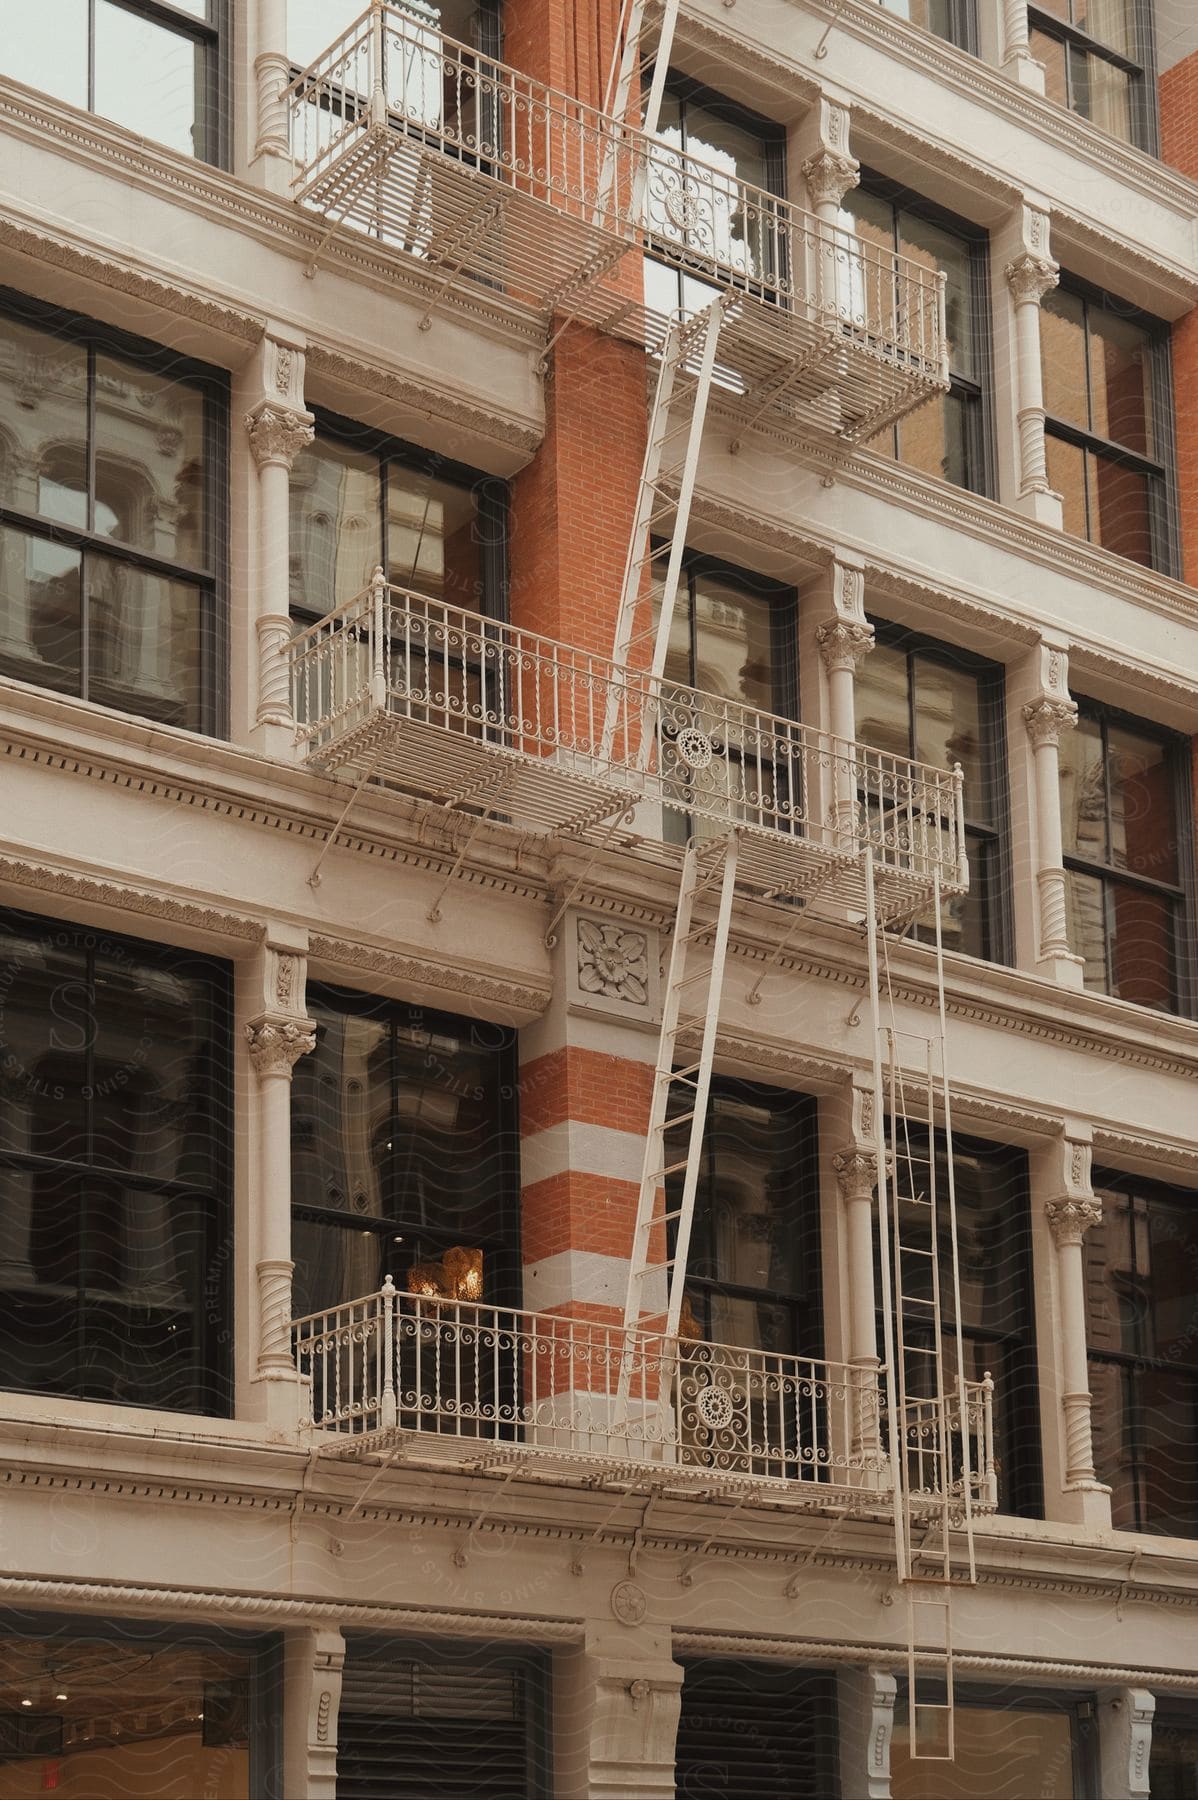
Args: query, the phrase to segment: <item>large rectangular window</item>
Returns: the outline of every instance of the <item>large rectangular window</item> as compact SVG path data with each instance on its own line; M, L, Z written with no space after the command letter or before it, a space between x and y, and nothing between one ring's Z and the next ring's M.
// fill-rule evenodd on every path
M1171 468L1173 444L1167 326L1108 295L1070 280L1045 296L1041 308L1041 334L1049 482L1063 499L1065 528L1119 555L1168 574L1177 572Z
M779 1662L743 1661L713 1657L685 1658L676 1754L676 1800L820 1800L839 1794L836 1678L827 1671L798 1668Z
M1086 987L1162 1011L1182 1011L1192 976L1186 964L1188 863L1185 838L1189 813L1187 798L1188 741L1082 700L1076 729L1062 734L1060 745L1061 794L1070 945L1083 960Z
M988 1371L995 1380L994 1414L1000 1512L1028 1517L1043 1516L1026 1158L1020 1151L955 1136L954 1159L962 1334L966 1380L980 1380ZM931 1249L929 1141L926 1131L909 1123L900 1125L894 1180L903 1244L916 1252ZM932 1396L935 1391L931 1353L937 1348L927 1320L932 1290L931 1261L917 1254L905 1259L903 1336L908 1350L907 1377L909 1396ZM944 1138L937 1132L934 1142L942 1335L940 1355L950 1393L957 1373L951 1234L948 1211L949 1171Z
M227 37L228 0L38 0L37 4L7 6L0 38L0 72L78 107L88 109L155 142L204 161L220 164L227 160L223 58Z
M275 1635L198 1626L179 1628L143 1621L30 1615L6 1611L0 1617L0 1791L15 1797L58 1791L64 1796L154 1796L154 1800L271 1800L280 1795L281 1642Z
M1087 1329L1097 1478L1112 1486L1112 1516L1116 1528L1198 1538L1198 1196L1113 1174L1095 1175L1094 1184L1102 1199L1103 1220L1087 1232L1082 1244L1086 1262Z
M216 372L78 317L0 296L0 674L188 730L217 733L223 725L226 381Z
M967 895L943 902L941 925L945 947L1000 963L1009 960L1008 798L1003 737L1004 681L1002 667L967 652L875 620L876 646L859 667L856 676L856 720L858 740L874 748L941 768L962 767L970 887ZM917 934L927 942L934 933L934 920L917 925Z
M981 494L991 492L989 439L990 335L987 290L987 239L984 230L944 212L880 176L864 172L860 186L845 195L840 215L844 228L885 253L898 252L927 271L946 273L946 313L951 385L949 394L934 398L872 440L869 447L910 467Z
M291 605L293 617L307 625L363 591L380 563L391 583L465 610L502 618L506 611L507 483L343 420L320 415L315 442L297 457L291 477Z
M456 1247L482 1252L482 1280L469 1299L507 1307L519 1303L517 1136L513 1034L500 1028L358 993L313 986L307 1006L318 1027L316 1049L297 1064L292 1087L292 1179L296 1317L377 1291L387 1273L404 1292L413 1265L434 1261Z
M0 1380L12 1389L219 1415L228 1411L230 1066L228 970L206 958L49 920L5 913L0 918Z
M1037 1693L1011 1687L956 1686L954 1697L955 1757L950 1761L912 1759L908 1700L905 1682L900 1685L891 1748L891 1790L895 1800L1035 1800L1073 1800L1096 1793L1096 1751L1092 1704L1079 1696L1051 1691ZM931 1749L927 1713L921 1714L921 1745L925 1758ZM945 1693L921 1692L921 1698L945 1700Z
M1144 0L1032 0L1027 9L1032 55L1045 66L1047 97L1090 121L1112 135L1154 153L1157 135L1151 5Z

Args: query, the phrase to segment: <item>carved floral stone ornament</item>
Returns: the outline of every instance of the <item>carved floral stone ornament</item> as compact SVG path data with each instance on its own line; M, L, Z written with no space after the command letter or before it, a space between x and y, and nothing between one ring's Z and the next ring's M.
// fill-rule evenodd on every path
M1055 1243L1059 1246L1080 1244L1087 1230L1101 1223L1103 1215L1101 1199L1092 1196L1083 1198L1068 1196L1047 1201L1045 1210Z
M610 1602L612 1613L620 1623L633 1627L642 1623L647 1613L647 1598L644 1590L633 1580L624 1580L616 1584L611 1591Z
M1078 709L1076 702L1045 697L1025 705L1022 709L1022 716L1034 747L1059 744L1060 735L1063 730L1071 729L1076 725Z
M645 933L616 924L581 918L577 925L578 985L583 993L645 1006L648 1002L648 941Z
M821 655L827 669L846 668L854 671L874 647L874 628L869 623L840 619L825 621L817 629L816 635Z
M860 178L860 166L856 159L825 149L807 159L802 166L802 171L814 205L833 204L839 206L846 193L858 185Z
M278 1021L267 1020L246 1026L245 1031L251 1060L259 1076L290 1075L299 1058L314 1049L316 1040L315 1028L310 1022Z
M296 456L315 439L314 421L311 414L266 404L246 416L245 422L255 460L261 467L273 463L285 465L290 470Z
M1006 266L1004 273L1016 305L1037 304L1058 284L1059 266L1052 258L1025 254Z

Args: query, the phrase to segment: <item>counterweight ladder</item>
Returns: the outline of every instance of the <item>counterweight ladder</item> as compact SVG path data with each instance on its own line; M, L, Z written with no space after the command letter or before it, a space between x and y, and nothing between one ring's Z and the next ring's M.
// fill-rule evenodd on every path
M884 932L878 931L870 869L866 878L871 993L874 1015L875 1129L879 1171L879 1222L890 1452L893 1471L897 1573L906 1603L910 1752L914 1760L952 1761L955 1756L952 1608L952 1587L976 1583L969 1420L963 1346L951 1107L946 1058L946 1021L939 883L934 886L938 1028L934 1036L916 1036L898 1030ZM946 1376L941 1251L948 1241L955 1373ZM906 1122L910 1113L928 1120L927 1150L913 1147ZM937 1155L935 1133L939 1121L945 1143L943 1165ZM883 989L890 1023L881 1018Z
M718 295L701 315L672 322L662 352L622 584L612 656L616 669L627 669L638 646L651 638L654 644L649 669L650 681L659 681L664 671L679 579L720 330L727 302ZM681 443L685 445L675 493L662 487L662 472L667 453ZM620 703L613 689L604 721L603 757L612 757ZM657 555L666 559L664 583L643 594L644 575ZM651 720L638 745L639 767L649 767L654 739ZM653 535L665 538L654 551ZM649 621L638 628L638 614Z
M647 1325L670 1340L677 1338L681 1313L737 867L737 835L733 832L723 839L700 843L692 838L686 849L665 995L648 1130L645 1145L624 1315L625 1330ZM718 888L718 908L714 925L696 920L696 901ZM698 1032L698 1051L686 1051L683 1066L675 1067L678 1037ZM658 1201L670 1177L681 1175L682 1185L676 1203ZM670 1151L667 1133L685 1132L685 1148Z

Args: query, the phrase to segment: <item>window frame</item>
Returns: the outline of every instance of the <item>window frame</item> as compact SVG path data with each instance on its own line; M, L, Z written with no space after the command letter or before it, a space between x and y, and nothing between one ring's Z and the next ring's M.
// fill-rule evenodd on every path
M72 933L86 959L84 968L90 970L93 953L103 945L113 945L133 959L168 969L180 955L208 977L215 1026L212 1040L213 1064L211 1079L213 1164L210 1188L179 1179L163 1180L122 1166L59 1155L0 1149L0 1169L25 1169L85 1177L92 1171L123 1178L135 1192L190 1196L198 1206L205 1204L205 1269L220 1265L223 1277L217 1294L205 1282L202 1305L193 1313L196 1347L192 1379L212 1400L202 1407L165 1407L161 1401L147 1410L167 1410L187 1416L226 1418L233 1417L234 1373L231 1350L234 1322L234 1283L229 1277L231 1265L220 1248L233 1242L234 1071L233 1064L233 972L230 963L194 951L16 909L0 908L0 925L31 942L48 933ZM80 1400L90 1404L148 1409L145 1401L91 1395L70 1390L15 1387L0 1382L0 1391ZM73 1381L79 1386L80 1360L86 1345L79 1321L85 1302L81 1283L75 1301ZM89 1214L85 1209L76 1226L81 1262L90 1237Z
M1132 1403L1122 1421L1129 1440L1138 1440L1137 1423L1142 1413L1136 1385L1144 1373L1180 1373L1190 1376L1198 1392L1198 1353L1190 1363L1183 1363L1177 1356L1091 1347L1087 1306L1087 1366L1094 1364L1120 1371L1132 1386ZM1091 1185L1095 1195L1118 1191L1133 1204L1137 1201L1165 1209L1193 1211L1198 1193L1150 1180L1141 1180L1129 1173L1103 1167L1092 1170ZM1136 1523L1113 1529L1157 1536L1181 1536L1187 1541L1198 1541L1198 1495L1195 1501L1195 1528L1193 1533L1161 1532L1143 1522L1139 1473L1150 1460L1139 1452L1138 1443L1128 1458L1129 1482L1136 1513ZM1131 1233L1134 1250L1135 1232Z
M80 346L87 352L87 437L82 449L86 461L89 504L95 490L95 361L97 354L112 354L136 362L141 369L178 378L200 391L204 406L204 515L202 531L204 567L193 567L162 558L88 528L78 528L0 503L0 524L78 553L81 558L92 555L200 590L200 666L197 672L200 718L198 727L176 726L139 711L125 715L151 721L158 729L181 730L191 735L226 739L229 731L229 444L230 382L226 372L67 309L57 308L0 286L0 316ZM87 697L89 625L86 584L81 560L80 692L74 694L30 681L31 686L120 716L124 710Z
M973 0L947 0L950 19L950 33L944 34L906 18L900 13L893 11L887 0L877 0L881 10L943 42L949 43L971 55L977 56L977 13Z
M990 241L987 229L948 210L871 167L862 166L858 185L861 191L889 205L893 216L893 251L902 255L898 217L903 211L962 240L969 255L970 317L979 370L977 379L959 376L950 368L949 396L973 401L969 451L977 466L978 486L959 489L992 499L997 497L996 476L997 465L994 416L994 355L992 310L990 292ZM902 460L900 453L902 419L883 429L893 434L890 460L917 475L925 474ZM846 194L841 208L852 212L852 190ZM950 488L959 486L944 475L928 477L944 481Z
M1109 970L1111 931L1107 890L1112 883L1171 900L1173 910L1172 949L1174 1004L1170 1009L1149 1006L1145 1002L1126 1001L1148 1012L1181 1018L1194 1017L1198 989L1198 968L1189 941L1195 916L1196 883L1192 850L1194 822L1189 786L1191 767L1191 741L1178 732L1075 692L1079 720L1084 717L1098 722L1102 731L1105 813L1108 840L1110 835L1110 787L1106 777L1108 732L1111 727L1127 729L1164 746L1172 788L1177 835L1179 883L1174 886L1062 850L1062 862L1066 871L1099 880L1103 888L1104 955ZM1112 999L1120 999L1106 988L1097 991Z
M1084 541L1134 567L1144 566L1174 579L1181 575L1179 509L1177 482L1175 421L1170 324L1071 273L1062 271L1056 286L1084 303L1087 411L1093 411L1093 386L1090 356L1091 335L1088 321L1090 308L1109 312L1148 332L1152 417L1158 453L1151 458L1045 410L1045 434L1144 475L1148 482L1149 520L1152 562L1141 566L1090 534L1087 502L1087 534Z
M364 455L376 457L378 463L380 536L378 562L387 569L387 464L397 462L426 477L455 485L473 494L480 533L481 616L500 625L509 622L510 578L508 549L510 538L510 485L507 480L319 407L313 407L317 444L321 435ZM304 630L327 615L307 606L291 604L288 612L298 630ZM453 609L456 602L444 602Z
M1155 158L1160 158L1159 112L1156 59L1155 20L1151 0L1132 0L1132 16L1142 57L1138 62L1096 38L1071 21L1058 18L1030 0L1028 4L1028 33L1038 32L1063 43L1066 49L1066 109L1116 142L1125 143ZM1095 57L1130 75L1131 131L1130 141L1110 132L1078 111L1072 100L1073 79L1068 54L1070 48Z
M953 1133L954 1150L989 1161L999 1172L1011 1195L1005 1243L1017 1268L1023 1329L998 1339L961 1321L962 1343L991 1343L1002 1350L1002 1364L991 1371L1001 1403L995 1447L999 1465L999 1516L1042 1519L1044 1515L1043 1446L1038 1390L1038 1358L1032 1235L1032 1201L1028 1156L1019 1146ZM930 1135L927 1126L914 1119L905 1119L902 1137L917 1158L928 1154L929 1140L943 1153L946 1145L942 1130ZM951 1286L941 1280L942 1346L954 1342L957 1325L953 1312ZM878 1342L883 1342L882 1293L879 1249L874 1245ZM947 1242L947 1193L943 1195L942 1243L945 1254L951 1256L951 1244ZM897 1169L891 1179L890 1203L893 1208L897 1198ZM922 1323L917 1315L909 1315L908 1326Z
M819 1361L825 1354L824 1304L822 1282L822 1216L819 1171L818 1105L814 1098L800 1092L718 1075L712 1079L694 1206L696 1219L713 1197L716 1172L710 1134L715 1102L722 1097L768 1105L773 1119L780 1116L798 1140L798 1154L785 1173L785 1208L798 1218L804 1242L804 1266L810 1270L809 1290L803 1293L751 1287L714 1276L696 1276L688 1265L683 1292L697 1290L701 1299L720 1297L785 1309L790 1319L792 1348L778 1354ZM670 1227L670 1254L676 1234L676 1221Z
M501 1032L505 1041L495 1046L500 1104L512 1108L499 1151L499 1203L488 1240L481 1246L486 1254L484 1308L518 1308L522 1307L521 1215L519 1165L518 1045L515 1032L501 1027L485 1027ZM372 1234L380 1248L380 1283L385 1270L382 1253L387 1238L403 1238L402 1262L435 1259L461 1238L452 1227L442 1228L434 1224L413 1225L403 1216L355 1212L349 1207L322 1207L295 1199L292 1195L289 1220ZM309 1000L344 1015L384 1020L392 1033L396 1027L461 1034L463 1026L484 1027L485 1021L433 1011L419 1004L327 983L311 982L308 989ZM389 1064L394 1105L394 1061ZM397 1287L404 1293L403 1278L393 1274ZM299 1118L293 1105L293 1129Z
M1006 733L1006 669L1002 663L870 614L876 645L905 653L907 666L908 757L916 759L916 696L912 673L913 658L921 657L977 678L983 753L994 792L993 822L989 827L970 822L967 790L965 790L966 850L973 838L981 837L987 843L987 878L990 890L985 903L986 954L977 958L967 951L953 952L976 960L1010 967L1014 957L1010 788ZM971 859L971 887L975 876L975 865Z
M977 1710L1063 1714L1069 1718L1074 1765L1074 1792L1081 1796L1097 1793L1099 1747L1093 1696L1066 1689L1037 1688L1018 1682L990 1685L979 1682L954 1682L953 1704ZM909 1683L905 1672L898 1679L894 1720L909 1730ZM945 1682L919 1677L921 1700L944 1703L949 1699Z

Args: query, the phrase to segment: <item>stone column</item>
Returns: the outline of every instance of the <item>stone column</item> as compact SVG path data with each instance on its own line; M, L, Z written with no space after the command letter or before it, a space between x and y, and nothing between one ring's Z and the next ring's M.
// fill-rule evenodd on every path
M873 1245L874 1200L878 1171L873 1145L863 1140L832 1156L846 1225L844 1239L848 1294L848 1362L861 1373L858 1404L855 1410L853 1453L874 1458L880 1453L880 1425L877 1403L877 1372L880 1366L877 1348ZM861 1097L872 1109L872 1094Z
M1105 1800L1149 1800L1149 1769L1156 1699L1152 1693L1144 1689L1124 1688L1100 1694L1097 1707L1099 1747L1098 1790Z
M291 1343L292 1294L291 1221L291 1078L298 1059L315 1047L315 1025L303 1012L306 977L306 934L287 927L270 927L259 955L257 991L263 1008L244 1027L249 1058L256 1078L256 1104L252 1114L257 1153L250 1175L255 1297L250 1303L256 1348L252 1385L256 1390L254 1412L291 1427L299 1423L299 1387Z
M1079 1123L1066 1130L1060 1139L1060 1192L1046 1202L1046 1213L1055 1249L1059 1355L1059 1373L1064 1441L1064 1492L1077 1497L1072 1506L1079 1522L1110 1528L1109 1488L1098 1482L1094 1466L1091 1423L1091 1398L1088 1382L1085 1277L1082 1243L1086 1232L1102 1220L1102 1205L1090 1186L1091 1146L1086 1128Z
M1045 93L1045 74L1043 66L1033 57L1030 45L1027 0L996 0L1002 10L1001 29L1002 65L1004 73L1021 86L1041 94Z
M879 1667L841 1669L837 1674L837 1709L840 1731L840 1758L842 1791L849 1800L891 1800L890 1754L897 1683L894 1675Z
M287 50L287 0L257 0L257 5L250 8L256 22L254 68L255 91L254 148L250 166L251 178L270 192L284 195L289 192L294 170L290 147L287 109L282 98L291 78L291 65Z
M329 1628L289 1631L284 1636L283 1671L283 1790L289 1800L336 1800L338 1718L345 1653L344 1639L340 1631Z
M1066 882L1063 855L1059 746L1062 732L1075 728L1078 708L1067 691L1067 659L1063 650L1044 644L1040 657L1040 682L1032 697L1021 709L1033 756L1034 854L1035 877L1038 893L1036 971L1066 986L1082 987L1084 964L1070 949L1067 925Z
M249 695L252 720L249 732L251 742L267 754L290 760L293 753L293 723L287 663L281 652L289 637L290 475L297 454L314 440L314 416L303 408L304 355L300 342L270 330L259 345L255 375L259 394L244 418L257 471L257 553L251 610L254 638L245 648L257 673L256 692Z
M1039 522L1060 527L1062 520L1060 497L1050 489L1046 467L1044 394L1041 353L1040 303L1057 284L1060 271L1048 252L1048 218L1036 209L1023 207L1024 228L1021 248L1003 270L1015 311L1015 393L1017 409L1019 476L1017 504L1020 511Z
M555 1794L562 1800L672 1800L675 1789L675 1753L683 1671L670 1657L668 1632L641 1628L646 1596L636 1581L620 1579L612 1589L611 1604L616 1624L588 1629L584 1645L562 1652L555 1660Z
M852 758L855 747L855 677L857 669L873 647L874 633L865 616L863 565L860 558L839 550L803 595L800 613L799 681L802 715L839 740L833 765L804 771L813 826L824 821L834 842L847 835L847 848L854 844L858 783Z

